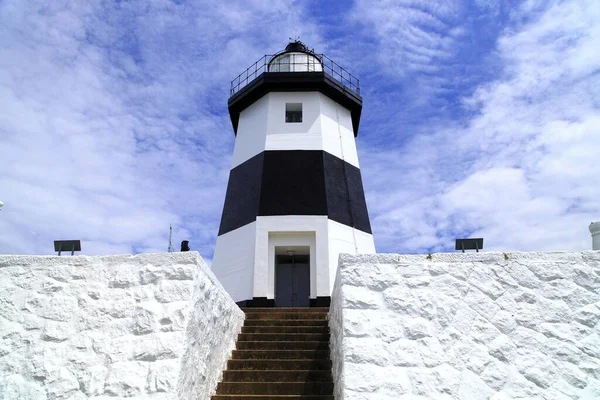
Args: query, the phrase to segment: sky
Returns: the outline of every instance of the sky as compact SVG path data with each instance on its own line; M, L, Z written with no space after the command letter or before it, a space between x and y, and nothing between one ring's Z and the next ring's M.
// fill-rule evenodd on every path
M356 0L352 2L267 0L222 1L146 0L142 1L0 0L0 199L5 203L0 213L0 254L53 254L53 239L80 239L84 255L166 252L171 224L175 248L184 239L210 263L219 226L235 138L227 110L230 81L264 55L282 50L292 36L330 57L360 79L363 108L357 143L365 191L377 252L414 253L453 251L455 238L483 237L485 251L575 251L591 249L590 222L600 219L600 9L596 0L554 1L447 0L433 1Z

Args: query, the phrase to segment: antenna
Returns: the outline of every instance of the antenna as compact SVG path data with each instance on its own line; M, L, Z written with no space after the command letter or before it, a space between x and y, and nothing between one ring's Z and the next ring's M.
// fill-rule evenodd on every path
M170 253L174 251L173 249L172 242L172 227L170 223L170 230L168 244L168 252Z

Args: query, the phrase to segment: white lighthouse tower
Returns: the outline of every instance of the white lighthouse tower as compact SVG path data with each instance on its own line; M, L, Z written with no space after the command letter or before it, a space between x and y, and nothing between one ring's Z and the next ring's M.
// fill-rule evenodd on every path
M211 270L238 304L248 307L301 307L329 305L340 253L374 253L375 249L365 199L355 141L362 107L358 80L326 56L314 53L300 41L290 43L281 53L262 58L233 81L228 106L236 138L225 202Z

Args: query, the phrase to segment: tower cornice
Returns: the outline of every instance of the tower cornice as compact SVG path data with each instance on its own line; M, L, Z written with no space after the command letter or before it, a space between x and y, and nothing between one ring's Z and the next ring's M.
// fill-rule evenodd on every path
M228 108L234 131L236 136L240 113L269 92L305 92L316 91L325 95L349 110L351 113L355 138L357 134L362 110L362 97L324 72L264 72L250 83L231 96L228 101Z

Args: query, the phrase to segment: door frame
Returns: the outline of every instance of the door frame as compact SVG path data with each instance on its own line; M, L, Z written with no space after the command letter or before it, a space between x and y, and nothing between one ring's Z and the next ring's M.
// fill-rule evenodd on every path
M269 232L268 237L268 274L267 279L268 293L267 297L270 299L275 299L275 248L288 246L295 247L300 246L309 248L309 261L310 293L310 298L314 300L317 296L316 244L316 236L315 232Z

